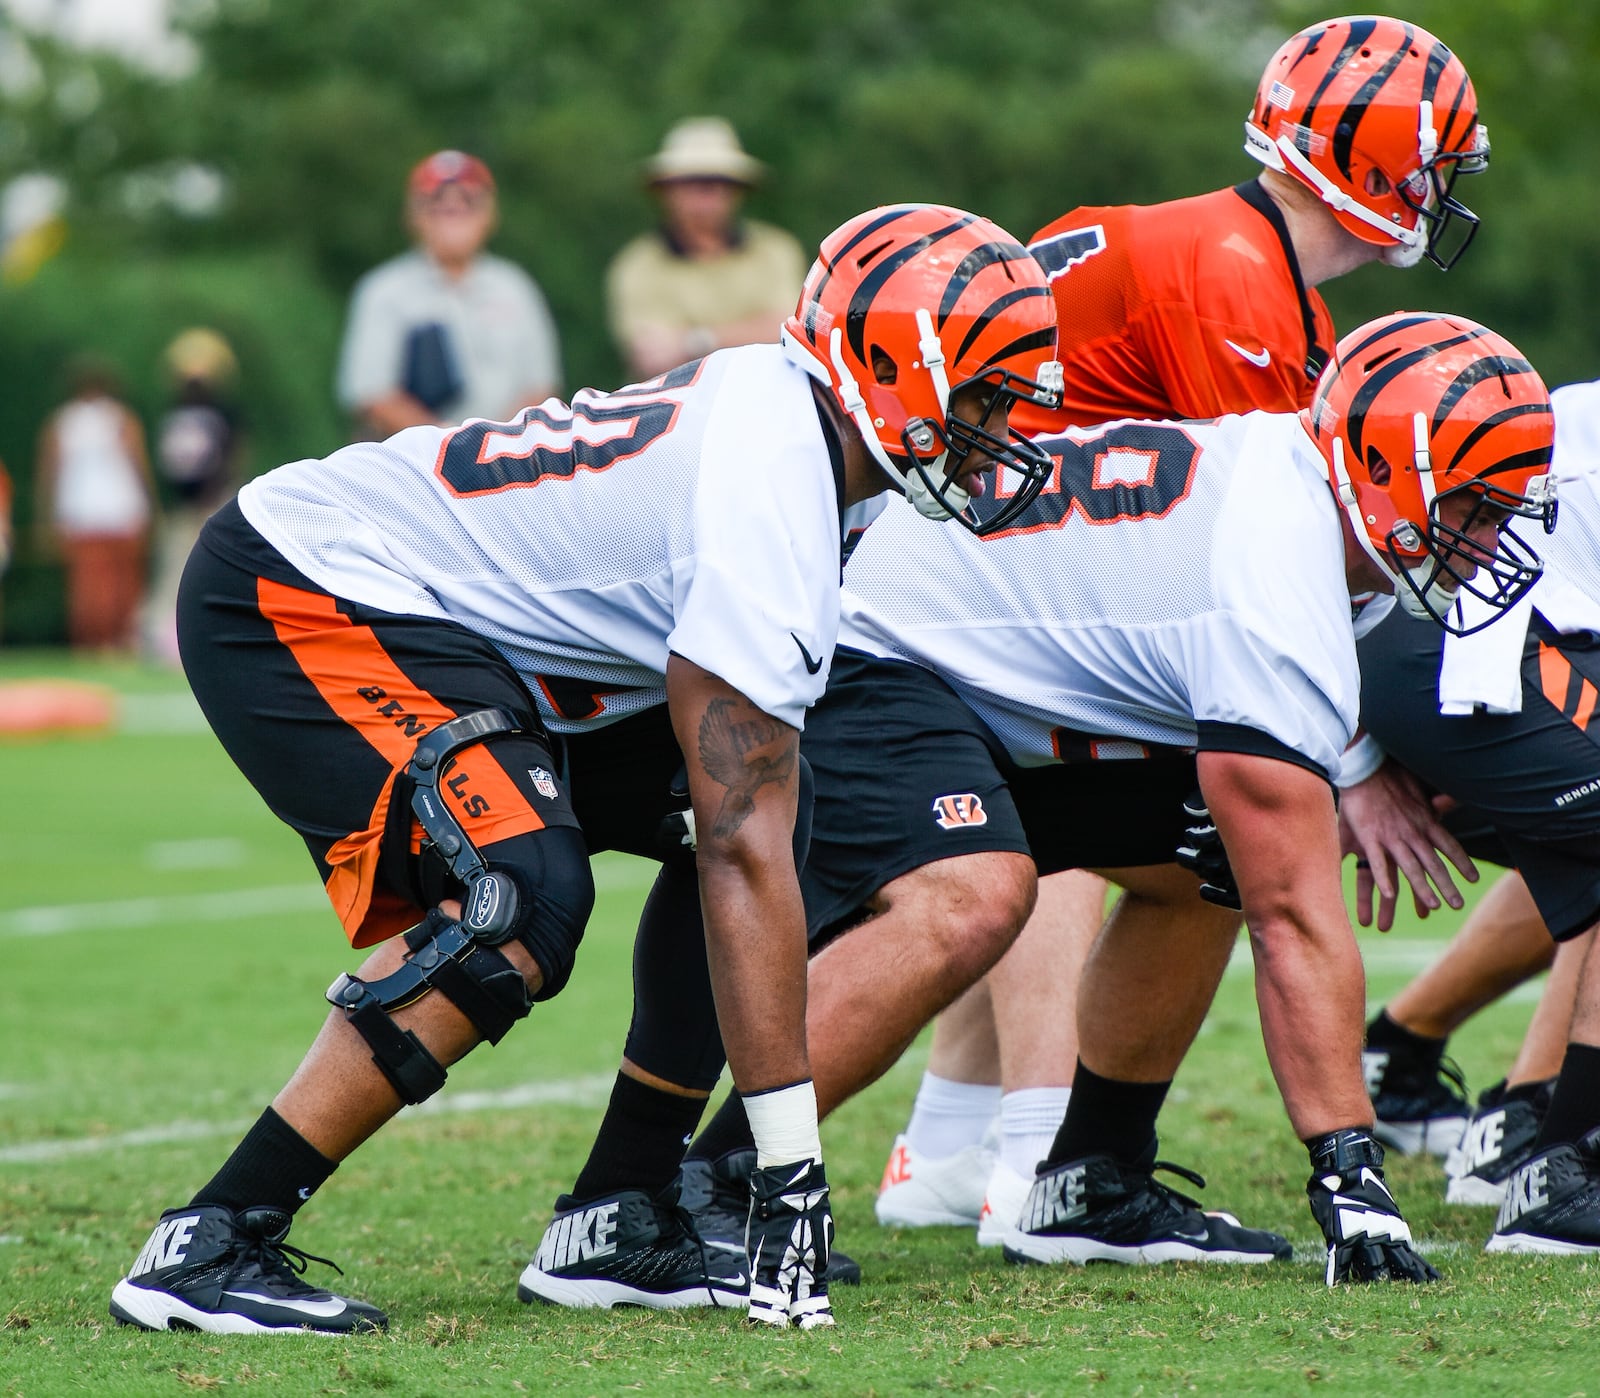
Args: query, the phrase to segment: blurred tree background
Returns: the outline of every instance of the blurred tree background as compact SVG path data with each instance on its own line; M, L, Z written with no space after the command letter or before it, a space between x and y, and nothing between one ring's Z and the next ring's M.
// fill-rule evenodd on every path
M689 114L722 113L773 173L748 208L811 243L853 211L888 200L934 199L984 211L1022 237L1077 203L1153 202L1240 181L1258 170L1241 152L1242 124L1264 61L1286 35L1332 10L1289 0L1097 0L993 8L952 0L687 0L585 4L548 0L175 0L176 22L199 58L187 73L167 77L0 24L0 183L38 173L61 181L63 246L39 265L8 265L0 293L0 455L17 479L25 546L34 433L59 394L64 359L89 348L116 361L148 422L162 401L158 353L177 330L199 322L221 329L238 350L254 470L332 449L345 439L331 384L346 295L361 271L404 247L400 193L409 166L433 148L462 147L488 160L501 187L502 223L494 248L527 267L549 295L563 339L568 386L615 384L620 370L602 319L602 271L613 251L653 219L638 171L670 122ZM1552 384L1600 375L1600 184L1590 172L1600 139L1600 102L1586 86L1600 61L1600 8L1564 0L1417 0L1403 12L1451 44L1472 73L1493 143L1492 169L1459 190L1485 224L1471 253L1451 274L1367 268L1324 288L1341 328L1403 305L1455 310L1486 321L1521 345ZM57 580L24 551L7 582L7 641L37 643L60 634Z

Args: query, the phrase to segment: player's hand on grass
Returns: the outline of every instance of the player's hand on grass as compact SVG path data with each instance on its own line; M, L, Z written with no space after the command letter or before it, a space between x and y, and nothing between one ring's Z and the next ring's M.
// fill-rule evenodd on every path
M1308 1142L1313 1171L1307 1189L1311 1210L1323 1232L1328 1248L1326 1284L1402 1281L1421 1283L1439 1280L1439 1273L1413 1249L1410 1230L1383 1178L1383 1148L1363 1129L1344 1129Z
M751 1205L745 1245L751 1266L750 1321L784 1328L792 1324L806 1330L835 1324L823 1277L834 1235L827 1182L821 1160L803 1160L792 1164L755 1169L751 1177Z
M1480 875L1470 856L1439 819L1439 813L1417 778L1391 759L1386 759L1373 775L1341 792L1339 822L1342 854L1357 855L1357 915L1360 926L1374 925L1374 889L1377 893L1376 926L1385 933L1393 926L1399 892L1396 869L1410 886L1417 916L1425 917L1444 903L1457 910L1465 904L1445 862L1446 858L1467 882L1476 882Z

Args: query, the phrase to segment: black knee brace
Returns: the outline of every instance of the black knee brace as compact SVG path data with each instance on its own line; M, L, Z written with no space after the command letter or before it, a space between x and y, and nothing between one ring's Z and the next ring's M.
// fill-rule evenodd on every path
M349 974L341 975L327 991L328 1001L341 1008L372 1049L374 1061L407 1104L423 1101L444 1085L447 1072L416 1035L397 1026L389 1014L435 989L444 993L490 1044L497 1044L515 1022L528 1014L534 1000L522 972L497 948L515 937L537 961L544 981L538 998L549 998L566 981L592 900L592 883L580 832L565 827L539 833L565 836L563 853L549 873L564 872L576 891L541 877L531 880L538 891L528 888L509 865L491 867L438 795L439 777L453 753L491 737L518 733L505 713L492 709L466 715L435 728L420 741L409 772L415 785L412 807L431 843L462 887L462 917L455 921L436 909L405 935L408 954L399 969L371 984ZM540 848L533 873L544 876L547 866Z

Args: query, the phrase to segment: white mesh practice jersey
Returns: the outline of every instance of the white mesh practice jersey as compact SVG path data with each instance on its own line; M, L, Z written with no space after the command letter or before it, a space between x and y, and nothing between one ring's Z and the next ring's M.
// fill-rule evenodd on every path
M553 731L598 726L665 700L664 677L669 650L720 677L767 713L797 727L824 687L838 624L841 526L836 468L807 379L774 345L723 351L648 383L611 393L582 390L569 407L555 399L524 410L511 424L472 421L455 430L421 427L280 468L246 485L239 502L250 523L302 573L332 594L391 612L451 619L492 642L524 677Z
M1549 593L1546 582L1558 579L1587 598L1594 607L1600 608L1600 381L1558 387L1551 395L1556 426L1552 470L1557 483L1558 513L1556 530L1550 536L1521 523L1517 532L1545 561L1549 578L1535 586L1535 606L1541 608L1541 589ZM1600 619L1592 609L1580 618L1582 625L1564 629L1595 630ZM1559 627L1562 619L1552 617Z
M1340 520L1320 456L1293 415L1256 413L1193 423L1122 422L1039 440L1057 459L1056 475L1015 527L985 539L931 524L894 499L862 537L846 570L841 644L930 667L952 684L1024 766L1048 763L1083 736L1126 741L1094 744L1096 756L1137 755L1135 744L1195 745L1202 725L1228 725L1264 733L1330 774L1356 727L1360 686ZM1363 618L1363 631L1386 606Z

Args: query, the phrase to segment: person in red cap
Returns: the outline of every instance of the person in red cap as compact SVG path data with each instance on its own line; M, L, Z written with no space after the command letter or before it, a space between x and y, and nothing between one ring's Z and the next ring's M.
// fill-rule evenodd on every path
M418 424L449 424L476 417L502 419L559 391L562 377L556 329L540 287L519 267L483 250L497 223L496 188L488 167L473 155L446 149L428 156L412 170L407 184L406 222L415 240L415 248L369 271L355 286L340 361L337 396L364 436L381 438Z

